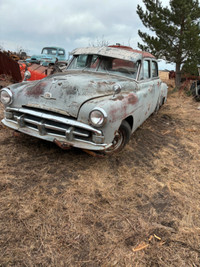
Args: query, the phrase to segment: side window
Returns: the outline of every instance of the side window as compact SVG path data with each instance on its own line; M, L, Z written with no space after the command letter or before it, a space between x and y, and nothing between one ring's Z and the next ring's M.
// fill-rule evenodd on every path
M42 54L48 54L48 50L47 49L43 49L42 52Z
M64 50L60 49L59 48L58 55L64 55L65 54Z
M156 61L152 61L152 78L157 77L158 77L158 65Z
M97 69L96 68L99 62L99 57L97 55L93 55L91 61L91 66L89 66L93 69Z
M52 51L49 50L49 54L56 55L57 51L54 49L50 50Z
M144 63L144 79L149 79L150 77L150 61L148 60L144 60L143 65Z

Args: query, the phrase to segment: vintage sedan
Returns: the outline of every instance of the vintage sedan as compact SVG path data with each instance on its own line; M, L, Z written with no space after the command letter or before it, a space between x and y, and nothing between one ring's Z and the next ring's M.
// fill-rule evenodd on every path
M108 47L88 47L75 49L72 53L73 56L65 72L49 76L39 81L29 82L24 82L3 88L0 92L0 99L5 107L4 117L2 123L8 127L23 133L55 143L64 149L75 147L87 150L91 150L109 154L110 153L121 151L130 139L131 135L151 114L159 109L162 104L164 104L167 98L167 85L160 80L158 73L158 64L156 59L150 53L138 51L128 47L117 45Z

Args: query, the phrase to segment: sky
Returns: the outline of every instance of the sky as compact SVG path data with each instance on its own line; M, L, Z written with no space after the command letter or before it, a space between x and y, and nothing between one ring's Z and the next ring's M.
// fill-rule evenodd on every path
M137 49L137 43L142 42L138 34L138 30L147 31L136 12L138 4L144 7L141 0L51 0L0 0L0 16L1 20L0 27L0 47L5 50L18 51L22 48L28 55L39 54L44 46L56 46L63 47L67 53L78 47L106 44L110 45L118 43L130 46ZM160 69L167 69L171 70L175 67L162 61L159 64ZM170 0L161 0L163 6L167 6Z

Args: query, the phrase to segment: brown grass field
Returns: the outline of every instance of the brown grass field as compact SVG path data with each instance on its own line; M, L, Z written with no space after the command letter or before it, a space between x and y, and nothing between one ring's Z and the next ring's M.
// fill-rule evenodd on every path
M200 104L184 94L170 93L167 102L158 113L150 117L133 135L130 142L123 151L117 155L100 158L93 157L78 149L63 151L55 145L35 138L23 135L13 138L13 132L0 126L0 266L79 266L83 267L136 266L147 266L151 267L164 266L195 267L200 266L200 138ZM3 118L3 107L0 106L0 118Z

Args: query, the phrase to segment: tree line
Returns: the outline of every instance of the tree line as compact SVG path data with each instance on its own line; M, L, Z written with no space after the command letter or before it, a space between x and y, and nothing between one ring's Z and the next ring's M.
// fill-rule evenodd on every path
M145 6L145 11L139 4L137 7L137 13L141 20L144 26L150 30L150 33L138 31L138 33L144 43L138 43L138 47L144 51L152 53L155 57L163 59L171 63L175 63L176 79L175 78L176 87L179 88L181 79L181 69L189 73L195 75L197 71L197 64L200 64L200 8L198 0L170 0L168 8L163 6L160 0L142 0Z

